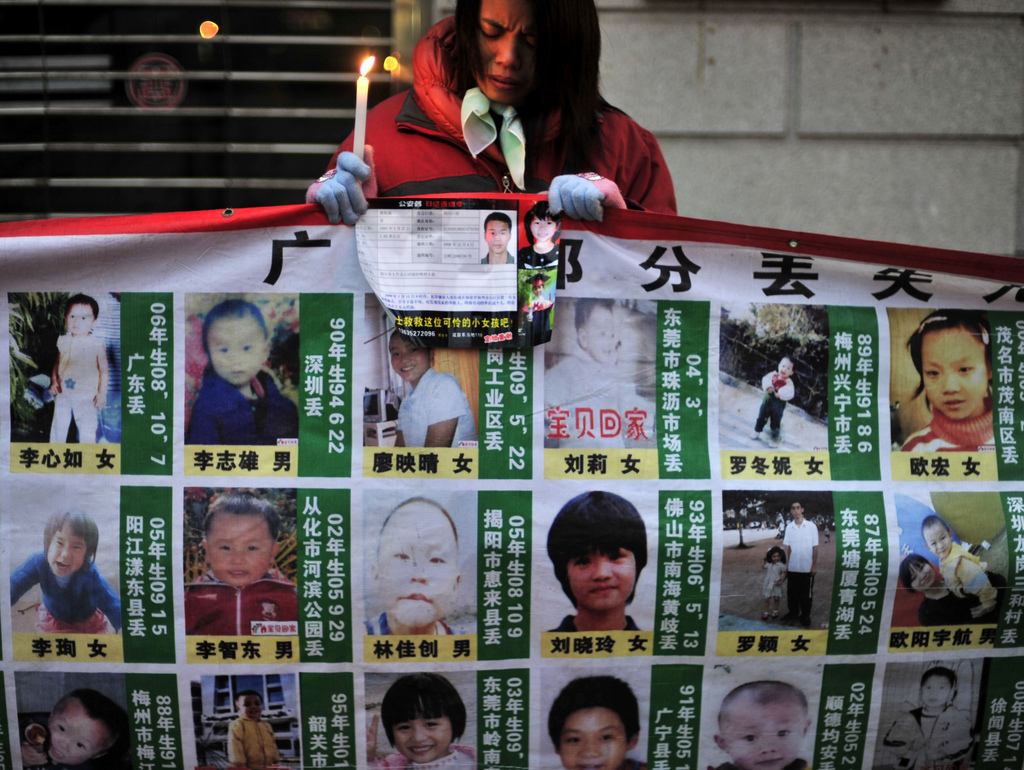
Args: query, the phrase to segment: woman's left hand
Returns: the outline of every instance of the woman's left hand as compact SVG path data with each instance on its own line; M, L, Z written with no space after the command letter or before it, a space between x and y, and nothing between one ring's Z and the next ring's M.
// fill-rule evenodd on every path
M563 212L572 219L602 221L605 205L614 208L626 208L624 200L617 186L613 181L594 174L556 176L549 189L548 198L550 209L555 215Z

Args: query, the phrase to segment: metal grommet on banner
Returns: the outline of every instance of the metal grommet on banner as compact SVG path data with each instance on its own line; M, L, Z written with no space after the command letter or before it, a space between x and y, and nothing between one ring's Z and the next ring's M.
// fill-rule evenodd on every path
M234 212L232 208L227 208L222 212L222 216L226 218L229 217L233 216Z
M788 242L789 247L793 248L797 248L799 246L799 242L797 240L793 239Z

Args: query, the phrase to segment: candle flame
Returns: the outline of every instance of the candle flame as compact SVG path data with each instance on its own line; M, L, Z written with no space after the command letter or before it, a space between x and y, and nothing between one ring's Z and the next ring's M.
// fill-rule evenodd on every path
M368 56L362 63L360 67L360 76L365 77L373 66L375 62L375 56Z
M214 21L205 21L201 23L199 31L202 38L206 39L210 39L217 35L219 31L219 27Z

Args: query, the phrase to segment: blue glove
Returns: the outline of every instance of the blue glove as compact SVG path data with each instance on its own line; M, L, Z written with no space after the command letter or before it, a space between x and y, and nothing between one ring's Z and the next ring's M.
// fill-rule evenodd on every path
M369 179L371 175L371 168L351 152L346 151L339 154L334 175L324 180L315 194L315 200L324 210L331 224L337 225L341 221L350 226L354 226L361 215L367 211L368 205L361 183Z
M549 209L555 214L563 212L571 218L602 221L605 195L594 183L575 175L560 175L553 180L548 192Z

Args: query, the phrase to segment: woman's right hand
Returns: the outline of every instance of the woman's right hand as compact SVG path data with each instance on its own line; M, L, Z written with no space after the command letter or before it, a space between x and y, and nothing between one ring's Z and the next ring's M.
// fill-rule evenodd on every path
M377 747L377 736L380 720L380 713L374 713L371 723L368 727L366 737L367 762L373 764L377 759L376 753Z
M318 180L319 187L315 190L312 201L310 201L307 192L307 202L315 201L323 208L331 224L343 223L354 227L361 215L367 211L368 205L361 183L369 181L373 173L371 166L359 159L355 154L346 151L339 154L335 169ZM371 161L373 156L368 154Z
M52 377L51 383L49 389L50 394L53 396L59 395L62 391L61 380L59 376Z

